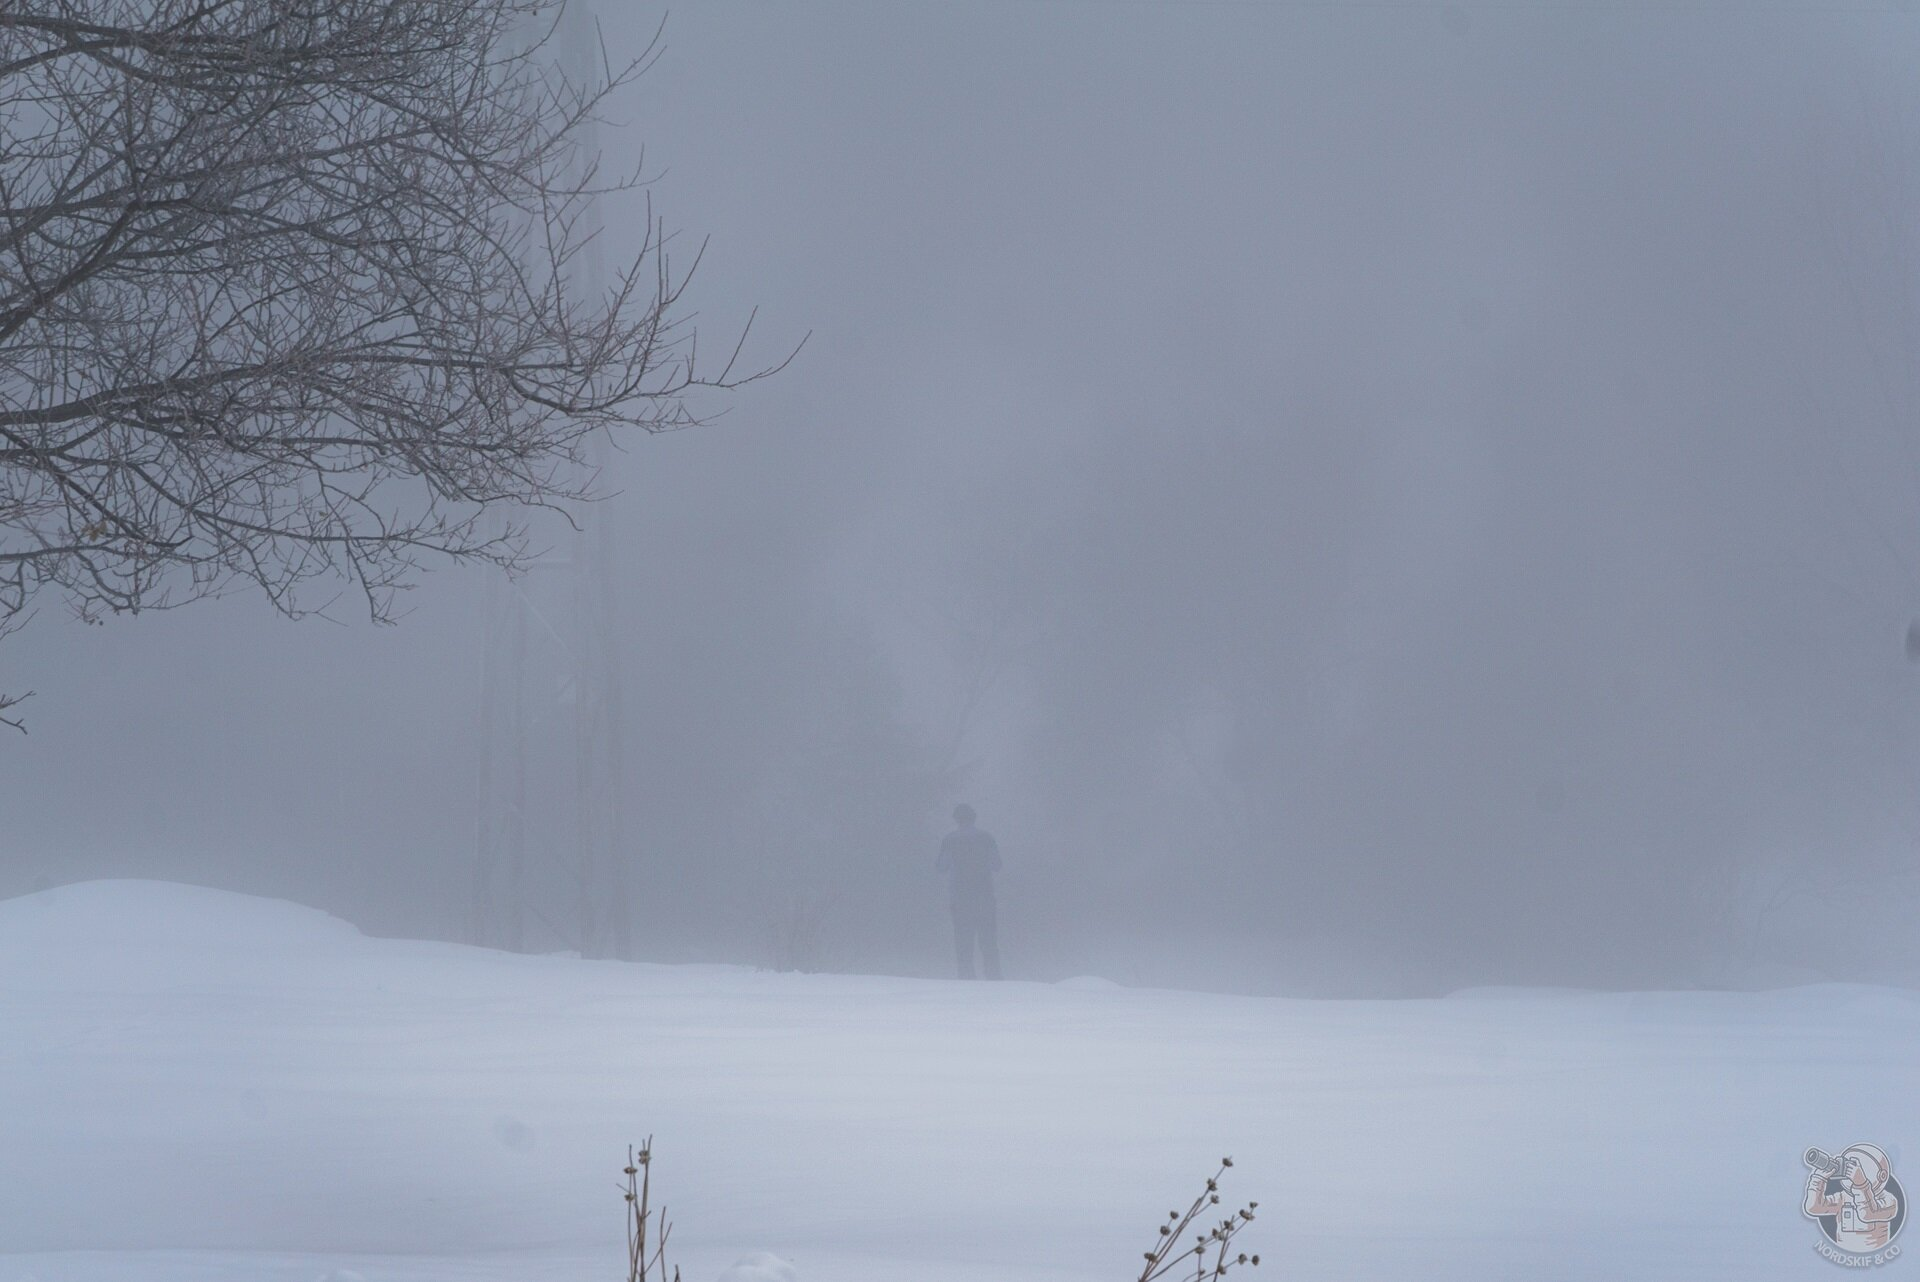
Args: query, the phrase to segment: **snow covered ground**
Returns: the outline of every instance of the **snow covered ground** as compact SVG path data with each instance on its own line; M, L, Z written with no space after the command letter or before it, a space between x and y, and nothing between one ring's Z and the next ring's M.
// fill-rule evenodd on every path
M1873 1141L1920 1188L1920 993L1832 985L1767 993L1592 994L1511 990L1405 1002L1292 1001L1121 989L1101 982L983 985L530 958L439 944L373 940L314 910L199 888L125 881L83 884L0 903L0 1282L542 1282L620 1277L623 1209L616 1185L628 1142L651 1134L686 1282L710 1282L756 1251L790 1262L797 1282L1129 1280L1159 1216L1185 1201L1223 1153L1237 1159L1226 1194L1262 1203L1248 1244L1267 1260L1255 1279L1818 1279L1838 1276L1800 1212L1803 1149Z

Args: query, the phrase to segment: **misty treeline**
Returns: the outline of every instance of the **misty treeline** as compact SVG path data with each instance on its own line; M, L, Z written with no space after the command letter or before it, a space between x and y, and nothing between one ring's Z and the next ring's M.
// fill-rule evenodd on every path
M591 138L607 104L644 71L649 53L616 66L596 44L568 70L554 55L565 12L555 0L26 0L0 13L0 633L20 628L38 606L58 602L91 621L252 586L290 616L321 607L345 589L378 621L424 559L479 560L512 569L527 556L526 510L564 505L593 491L586 443L606 431L677 429L696 420L686 394L739 381L725 351L718 369L696 368L693 337L676 312L689 265L676 269L650 211L637 253L609 266L596 254L596 203L638 188L636 174L602 172Z

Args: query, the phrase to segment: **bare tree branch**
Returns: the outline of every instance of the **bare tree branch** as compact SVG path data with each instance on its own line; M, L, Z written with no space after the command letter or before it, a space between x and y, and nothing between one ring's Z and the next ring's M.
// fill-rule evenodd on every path
M604 177L582 139L657 53L657 41L625 66L601 57L604 79L574 84L541 54L564 0L14 0L0 10L0 637L21 626L42 592L89 618L180 604L239 586L256 586L286 615L306 614L298 589L315 578L355 583L373 619L391 620L394 594L431 557L518 566L527 554L525 525L493 515L561 509L594 493L585 444L596 432L669 431L701 421L690 395L752 381L786 364L741 373L739 343L716 374L696 367L694 333L679 308L692 271L674 269L664 228L648 207L639 251L604 280L582 280L590 201L641 185L638 176Z

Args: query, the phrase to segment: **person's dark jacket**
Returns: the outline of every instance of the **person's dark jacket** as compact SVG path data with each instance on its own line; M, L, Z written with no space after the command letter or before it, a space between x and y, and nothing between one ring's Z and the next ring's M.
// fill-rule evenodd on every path
M943 839L935 864L936 870L948 874L953 908L957 912L991 908L994 901L992 874L1002 868L1001 858L995 839L981 828L958 828Z

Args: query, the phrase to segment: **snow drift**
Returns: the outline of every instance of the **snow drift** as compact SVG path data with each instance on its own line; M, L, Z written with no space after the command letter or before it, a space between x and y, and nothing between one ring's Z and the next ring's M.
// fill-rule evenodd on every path
M982 985L529 958L441 944L369 939L324 914L278 902L162 883L102 881L0 903L0 1282L311 1282L323 1276L397 1282L611 1278L623 1260L617 1175L629 1141L656 1135L656 1173L688 1280L789 1275L798 1282L1126 1279L1161 1215L1230 1152L1237 1160L1228 1197L1259 1199L1263 1275L1288 1279L1773 1278L1832 1276L1799 1209L1804 1148L1876 1142L1901 1172L1919 1125L1920 994L1893 988L1831 985L1763 993L1487 992L1433 1001L1313 1002L1120 989L1104 983Z

